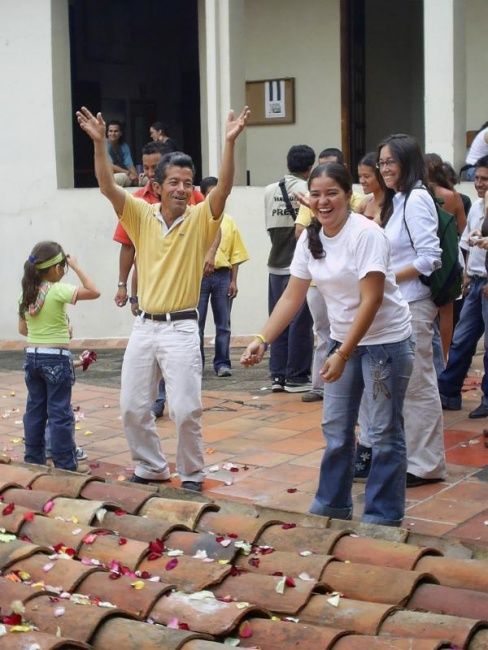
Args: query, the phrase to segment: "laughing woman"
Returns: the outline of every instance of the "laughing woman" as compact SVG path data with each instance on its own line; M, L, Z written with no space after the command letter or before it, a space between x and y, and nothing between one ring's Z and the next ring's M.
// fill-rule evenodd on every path
M330 164L316 167L309 178L310 206L316 218L299 239L291 267L291 280L263 329L242 355L241 364L249 366L260 362L268 345L283 331L303 303L311 280L315 282L326 302L331 328L328 356L321 373L324 381L324 411L322 427L327 444L322 461L318 488L310 510L314 514L344 519L352 518L352 486L355 445L354 432L363 391L370 406L372 451L372 465L366 488L363 521L399 527L404 515L406 456L402 409L414 356L408 305L399 292L390 264L389 243L380 226L360 215L349 211L352 183L349 173L342 165Z

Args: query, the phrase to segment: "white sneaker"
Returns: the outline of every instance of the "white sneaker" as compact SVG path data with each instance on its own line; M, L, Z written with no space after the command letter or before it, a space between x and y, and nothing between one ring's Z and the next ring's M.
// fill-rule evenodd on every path
M88 457L86 451L81 447L76 447L76 457L77 461L82 461L87 459Z
M232 373L230 368L223 366L218 369L217 374L218 377L227 377L232 376Z

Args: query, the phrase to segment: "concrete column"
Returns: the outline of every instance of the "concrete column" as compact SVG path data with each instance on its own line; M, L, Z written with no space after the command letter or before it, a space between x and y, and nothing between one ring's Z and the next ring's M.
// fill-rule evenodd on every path
M425 151L437 153L454 164L457 169L462 165L465 157L466 103L465 34L464 0L424 0L424 73L425 95Z
M72 128L73 122L73 110L79 107L72 107L71 92L70 43L68 4L67 0L51 0L51 22L53 109L55 143L57 188L72 188L74 183L73 140Z
M204 27L199 30L204 39L204 48L200 48L201 91L202 103L201 117L202 121L202 163L204 174L218 175L225 130L225 121L231 108L237 111L243 107L245 94L245 58L243 48L245 43L244 8L244 0L207 0L200 4L200 22L204 21ZM243 136L236 149L236 184L243 184L245 180L245 163L246 159L245 138Z

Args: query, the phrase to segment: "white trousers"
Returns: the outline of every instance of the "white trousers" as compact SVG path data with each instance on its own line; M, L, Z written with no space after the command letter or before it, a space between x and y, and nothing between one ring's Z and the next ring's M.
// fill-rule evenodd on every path
M177 437L176 468L182 481L189 480L199 482L203 480L204 460L201 419L202 411L201 390L202 368L198 324L197 320L182 320L171 322L157 322L136 317L133 328L123 360L120 402L125 435L136 467L134 472L142 478L157 480L168 479L170 474L167 461L162 451L151 408L161 374L165 377L167 397L170 406L169 415L176 425Z
M434 321L439 310L430 298L409 303L412 318L413 338L416 345L414 363L404 402L403 410L407 453L407 472L423 478L444 478L446 473L444 446L442 410L433 360L433 351L432 342ZM371 447L368 437L368 414L367 403L363 397L358 417L360 428L359 443L367 447Z
M313 320L313 326L314 332L317 338L317 343L314 352L312 368L312 391L323 396L324 383L320 375L320 372L325 362L327 347L330 337L330 326L325 299L316 286L311 286L307 292L307 301Z

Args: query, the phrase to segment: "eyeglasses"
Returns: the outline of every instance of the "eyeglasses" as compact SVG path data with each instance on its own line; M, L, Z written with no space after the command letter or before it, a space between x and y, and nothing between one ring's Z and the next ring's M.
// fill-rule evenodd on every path
M394 159L390 158L386 160L379 160L375 166L379 169L386 168L390 168L396 164L398 162Z

